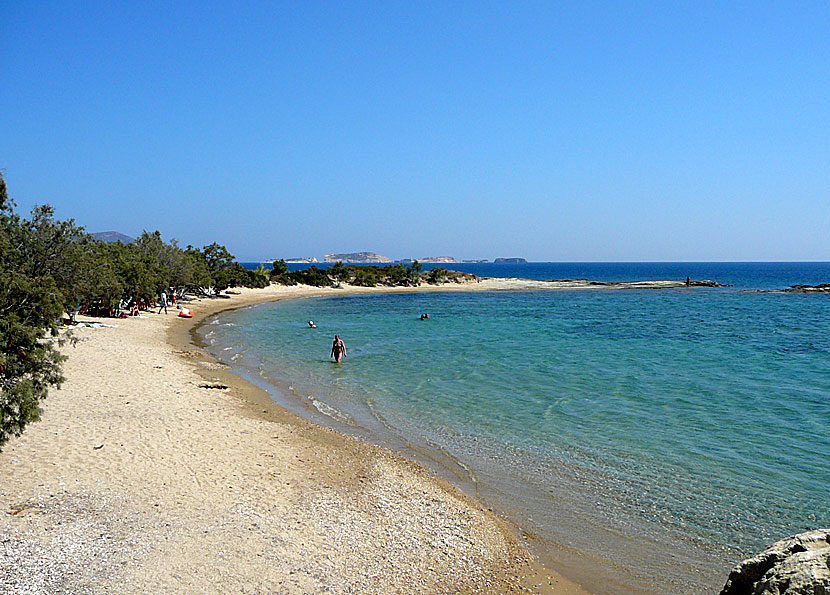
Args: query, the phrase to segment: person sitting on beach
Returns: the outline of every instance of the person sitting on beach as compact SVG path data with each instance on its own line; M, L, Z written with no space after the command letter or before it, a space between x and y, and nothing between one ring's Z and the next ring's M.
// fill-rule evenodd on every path
M335 335L332 347L331 353L331 357L333 357L337 363L340 363L342 358L346 356L346 348L345 344L339 335Z
M311 328L316 328L316 324L311 320L308 321L308 326Z

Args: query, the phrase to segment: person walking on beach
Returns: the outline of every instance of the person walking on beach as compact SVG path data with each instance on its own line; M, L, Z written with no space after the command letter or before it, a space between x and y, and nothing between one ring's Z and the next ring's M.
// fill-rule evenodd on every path
M160 301L159 315L161 312L163 308L164 311L166 315L167 313L167 304L168 306L167 298L167 294L165 290L163 290L161 294Z
M336 363L340 363L342 358L346 356L346 348L345 344L339 335L335 335L332 347L331 353L331 357L334 357Z

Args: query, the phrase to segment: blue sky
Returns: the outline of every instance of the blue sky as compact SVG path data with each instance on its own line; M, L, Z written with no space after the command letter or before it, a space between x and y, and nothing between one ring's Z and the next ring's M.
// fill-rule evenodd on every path
M554 261L830 260L830 3L711 2L297 3L24 3L0 0L3 42L0 46L0 167L21 212L46 202L92 231L116 230L132 235L156 229L184 244L224 243L241 260L369 250L395 258L449 255L461 258L512 256Z

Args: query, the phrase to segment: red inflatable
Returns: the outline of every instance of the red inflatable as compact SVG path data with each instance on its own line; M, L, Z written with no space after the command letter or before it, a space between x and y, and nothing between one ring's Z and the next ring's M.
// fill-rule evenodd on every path
M182 308L179 313L178 315L179 317L188 318L192 318L193 315L191 310L184 308Z

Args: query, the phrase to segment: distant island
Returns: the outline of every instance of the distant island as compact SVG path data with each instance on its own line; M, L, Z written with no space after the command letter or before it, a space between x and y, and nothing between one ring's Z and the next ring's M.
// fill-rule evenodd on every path
M454 263L458 262L454 257L448 256L438 256L434 257L427 257L416 259L421 263Z
M394 262L390 258L371 252L359 252L355 253L344 253L326 254L324 258L324 262L329 263L343 262L354 263L389 263Z
M493 263L503 263L512 264L527 263L526 259L514 257L515 258L496 258Z
M368 251L349 253L336 253L326 254L322 261L315 257L303 257L282 259L289 264L313 264L321 262L328 263L334 263L338 262L358 264L385 264L390 263L405 264L411 264L416 261L422 264L441 264L486 263L491 262L486 259L471 259L459 260L452 256L429 256L415 259L409 258L394 260L388 257ZM500 258L493 262L516 263L523 263L527 261L522 258ZM274 260L266 260L265 263L273 264Z
M96 232L91 234L95 239L103 242L110 243L120 242L124 244L130 244L135 242L135 239L122 233L115 231L107 231L105 232Z
M479 260L459 260L451 256L438 256L436 257L425 257L417 259L421 263L485 263L489 261L485 259ZM410 260L400 262L411 262Z

